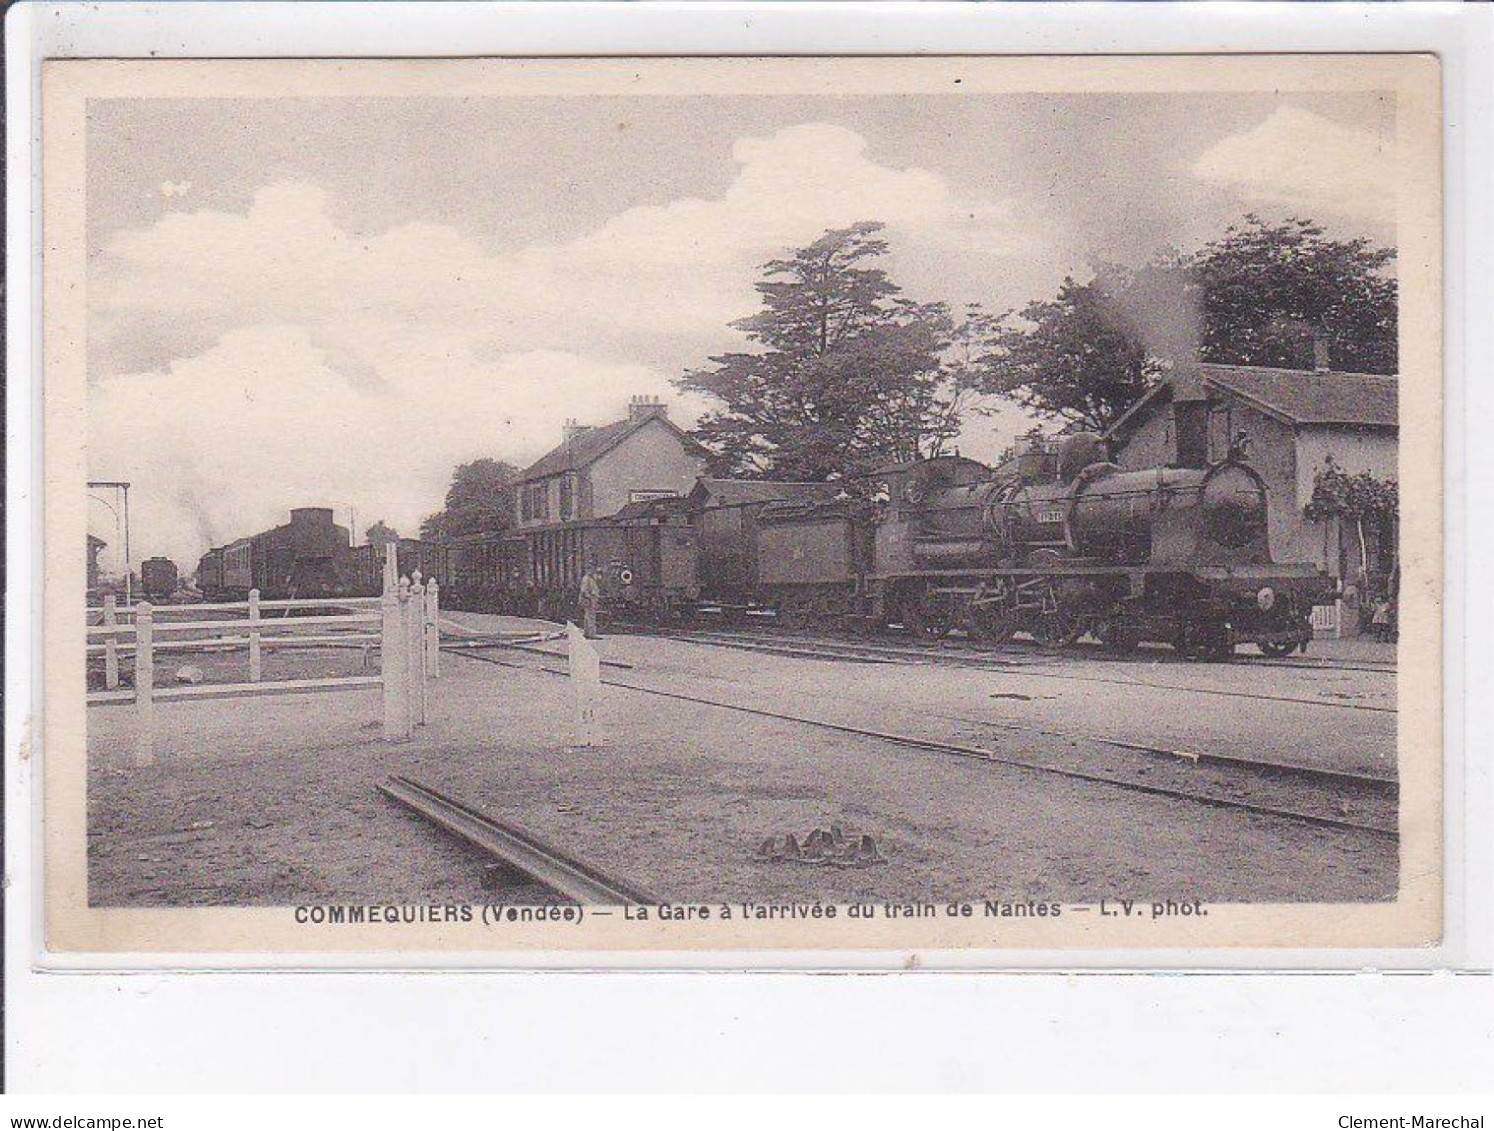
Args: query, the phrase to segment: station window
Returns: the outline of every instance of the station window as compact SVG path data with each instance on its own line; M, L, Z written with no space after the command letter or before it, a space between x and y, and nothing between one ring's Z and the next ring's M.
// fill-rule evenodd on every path
M559 519L568 521L573 515L573 481L570 475L566 475L560 479L558 495Z

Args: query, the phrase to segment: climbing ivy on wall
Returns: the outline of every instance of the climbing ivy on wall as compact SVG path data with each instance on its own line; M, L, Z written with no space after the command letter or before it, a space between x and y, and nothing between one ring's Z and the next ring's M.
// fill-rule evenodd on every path
M1394 479L1381 479L1367 472L1349 473L1340 468L1329 455L1315 477L1313 494L1304 511L1307 518L1314 521L1337 518L1354 525L1358 538L1362 573L1368 577L1368 555L1365 532L1366 523L1388 532L1395 529L1399 511L1398 482ZM1392 570L1394 566L1394 544L1392 540Z

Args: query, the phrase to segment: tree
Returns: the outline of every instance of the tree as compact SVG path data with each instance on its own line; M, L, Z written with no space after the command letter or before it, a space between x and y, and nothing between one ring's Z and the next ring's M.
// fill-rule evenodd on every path
M1394 533L1399 514L1398 483L1393 479L1380 479L1368 472L1350 474L1341 469L1329 454L1324 465L1315 475L1313 495L1304 510L1306 517L1314 521L1336 518L1352 523L1357 533L1361 575L1367 579L1369 574L1368 550L1365 529L1367 523L1376 527L1391 548L1391 560L1386 571L1393 574L1395 569L1395 544Z
M1065 278L1053 300L1036 301L992 321L969 379L978 392L1010 398L1039 414L1062 422L1063 430L1104 430L1170 367L1196 360L1225 364L1313 368L1315 334L1326 334L1332 363L1336 369L1377 373L1397 371L1397 282L1387 272L1395 251L1375 248L1366 239L1331 240L1317 224L1298 218L1274 225L1249 214L1217 240L1188 255L1164 251L1140 269L1101 264L1089 283Z
M783 479L821 480L847 474L876 463L938 453L958 429L961 392L942 359L955 333L948 311L942 304L919 304L904 298L884 270L871 265L888 251L880 223L866 222L828 231L812 244L763 265L763 278L755 285L763 301L759 313L733 323L759 349L711 356L709 366L687 371L675 384L683 390L706 394L722 406L703 417L694 435L714 453L716 471Z
M368 544L382 551L385 545L392 542L397 543L400 537L399 533L380 519L365 530L365 539Z
M421 537L431 540L507 530L514 525L514 513L512 484L520 470L511 464L489 458L481 458L458 466L454 471L442 510L426 518L421 524Z
M1231 364L1312 368L1314 333L1326 334L1334 369L1387 375L1398 371L1398 281L1386 271L1395 259L1395 250L1373 247L1367 239L1331 240L1320 225L1298 217L1273 225L1252 214L1200 251L1177 262L1202 297L1202 356L1208 361Z
M1088 430L1103 431L1144 393L1159 371L1158 361L1150 356L1138 333L1131 328L1119 295L1130 282L1121 268L1107 267L1085 284L1066 276L1053 300L1031 302L1019 312L1008 313L988 323L983 354L971 368L968 380L982 393L1010 398L1041 415L1061 420L1065 431Z

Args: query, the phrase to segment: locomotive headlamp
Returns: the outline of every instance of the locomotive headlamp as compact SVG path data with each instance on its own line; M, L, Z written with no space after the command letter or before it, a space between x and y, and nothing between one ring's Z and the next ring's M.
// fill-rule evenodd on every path
M623 568L619 574L619 580L622 585L630 585L633 580L633 574L631 570L627 568Z
M1268 586L1260 589L1256 596L1256 600L1259 607L1262 611L1268 611L1272 609L1275 603L1276 597L1274 590Z

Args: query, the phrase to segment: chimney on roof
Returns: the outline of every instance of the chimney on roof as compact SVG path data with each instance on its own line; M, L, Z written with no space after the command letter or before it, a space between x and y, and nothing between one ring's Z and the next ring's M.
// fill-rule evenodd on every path
M567 444L579 436L591 430L591 426L578 424L576 418L567 418L563 424L563 442Z
M667 417L667 408L659 398L645 395L638 395L630 398L628 420L633 421L638 421L652 416Z
M1314 368L1316 372L1328 372L1331 368L1331 361L1328 335L1323 329L1319 328L1313 331L1313 346Z

